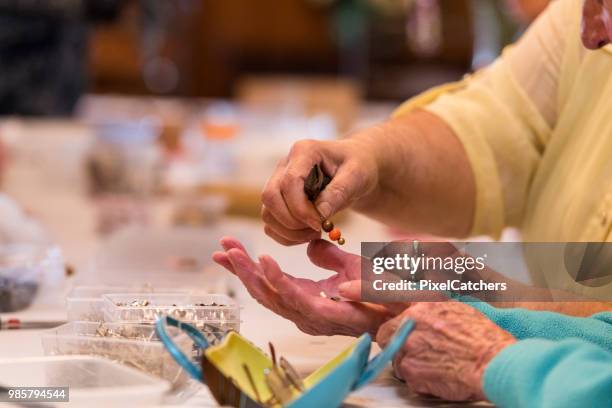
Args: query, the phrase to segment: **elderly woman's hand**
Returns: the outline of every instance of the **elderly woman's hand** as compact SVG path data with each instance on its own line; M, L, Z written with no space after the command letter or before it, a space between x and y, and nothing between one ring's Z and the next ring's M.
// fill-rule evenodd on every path
M413 319L416 323L414 330L402 348L395 356L393 364L396 375L401 379L405 380L409 387L418 393L431 395L448 400L458 401L479 400L485 399L482 383L484 371L490 361L503 349L516 341L513 336L496 325L475 309L468 305L454 301L418 303L408 308L400 315L382 325L377 334L376 340L383 347L387 344L393 334L405 318Z
M249 292L260 304L295 323L297 327L306 333L314 335L346 335L357 336L367 332L375 335L380 325L394 316L385 306L349 301L335 301L330 298L338 295L338 287L341 283L359 279L361 257L343 251L331 243L319 240L311 242L308 248L308 256L314 265L337 272L330 278L316 282L311 280L296 278L283 272L275 261L270 256L261 256L258 262L253 261L239 242L232 238L225 238L220 241L225 251L213 254L214 261L226 268L241 280ZM325 293L327 297L322 297L321 292Z
M330 218L337 212L352 205L375 189L378 182L378 168L369 148L361 141L354 138L340 141L323 141L305 140L297 142L292 148L288 156L279 163L275 171L268 181L262 193L262 218L265 224L266 234L283 245L296 245L320 238L321 217ZM309 201L304 191L304 182L314 164L320 164L325 172L333 179L319 196L314 204Z

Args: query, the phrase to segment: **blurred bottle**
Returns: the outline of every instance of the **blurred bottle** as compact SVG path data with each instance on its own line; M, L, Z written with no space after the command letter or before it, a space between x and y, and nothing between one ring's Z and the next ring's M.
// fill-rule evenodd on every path
M216 103L207 108L200 123L200 134L205 139L204 152L202 163L203 176L206 181L211 182L225 181L231 179L235 171L237 165L233 152L232 145L239 132L238 118L236 110L231 104L225 103Z
M161 150L157 142L161 129L156 120L151 118L145 118L138 120L121 120L98 123L93 125L96 139L89 156L87 163L87 170L89 177L91 194L117 193L147 196L156 190L159 176L158 169L161 158Z
M86 167L91 195L95 200L97 212L97 229L100 234L105 235L131 224L146 225L149 221L149 211L150 199L158 190L160 184L162 151L158 143L160 127L155 119L144 118L140 120L128 121L112 121L94 124L96 140L86 161Z
M417 56L424 57L430 57L440 54L443 42L442 23L441 9L438 0L414 0L410 6L406 21L406 38L408 46Z
M165 168L163 184L165 190L176 196L181 207L200 206L201 196L200 191L202 186L230 184L234 181L238 166L238 161L236 149L236 139L240 131L240 127L238 123L238 114L235 107L228 103L213 103L206 107L202 114L195 118L185 130L181 138L181 154L174 155L168 161Z
M5 145L3 139L3 131L1 123L0 126L0 188L2 185L4 170L4 169L6 165L6 150Z
M471 6L473 18L474 44L474 49L472 61L472 69L477 70L486 66L495 60L499 55L504 45L504 41L501 29L501 17L495 2L490 0L472 0Z

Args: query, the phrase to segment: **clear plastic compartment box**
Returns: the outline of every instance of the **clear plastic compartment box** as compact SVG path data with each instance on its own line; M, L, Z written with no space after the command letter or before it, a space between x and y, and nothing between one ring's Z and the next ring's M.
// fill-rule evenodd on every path
M175 293L188 294L192 292L185 289L157 289L147 285L140 287L104 286L75 286L69 293L66 298L66 303L67 317L68 321L88 321L99 322L104 321L104 315L103 308L104 302L102 295L106 294L119 293Z
M187 383L189 377L164 348L156 335L154 326L120 323L71 322L47 331L40 337L45 355L93 355L107 358L138 369L169 381L176 388L180 388ZM189 337L177 329L169 328L168 332L184 353L189 354L192 350L192 342Z
M212 344L223 338L224 334L229 330L240 331L240 308L237 303L227 296L219 294L151 294L127 293L124 294L110 294L104 295L104 313L106 321L115 322L127 322L152 324L161 316L168 315L182 321L190 323L198 328Z
M0 383L5 387L69 387L69 406L151 406L161 404L165 395L170 388L170 384L164 380L148 375L137 370L103 358L87 356L59 356L55 357L43 357L0 359Z

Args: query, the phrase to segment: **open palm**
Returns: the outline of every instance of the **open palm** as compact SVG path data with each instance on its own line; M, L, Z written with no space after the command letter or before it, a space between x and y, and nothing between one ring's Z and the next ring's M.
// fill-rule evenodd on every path
M321 240L311 242L308 247L308 256L313 264L328 270L335 271L334 275L326 279L318 281L294 277L282 271L277 263L270 256L261 256L256 263L248 254L240 242L233 238L222 238L221 243L224 250L213 254L214 261L226 268L241 280L249 292L259 303L276 313L294 322L298 328L306 333L314 335L344 335L357 336L367 332L374 335L381 324L393 317L392 313L383 306L351 301L333 301L329 297L338 296L338 286L345 282L360 280L361 257L343 251L331 243ZM321 297L320 292L326 293L328 297Z

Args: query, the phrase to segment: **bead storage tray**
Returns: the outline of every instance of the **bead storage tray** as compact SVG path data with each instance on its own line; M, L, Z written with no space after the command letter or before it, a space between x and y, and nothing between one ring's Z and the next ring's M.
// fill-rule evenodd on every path
M149 285L144 285L140 287L104 286L75 286L68 294L66 298L67 321L85 321L100 322L105 320L103 308L104 302L103 295L117 293L167 293L188 294L192 292L185 289L168 289L154 288Z
M237 303L227 296L220 294L154 294L126 293L124 294L109 294L103 295L104 303L103 307L105 320L111 322L124 322L154 324L159 317L167 315L196 326L213 344L220 340L228 330L240 331L240 308Z
M188 383L189 378L185 371L177 364L166 350L155 333L154 326L118 323L70 322L45 332L41 337L44 354L48 356L65 355L87 355L103 357L140 370L170 382L174 389L180 389ZM184 353L191 353L192 346L189 337L177 330L168 333Z

